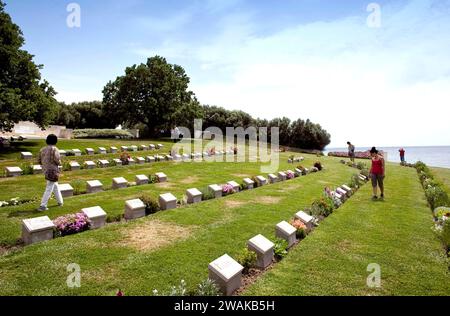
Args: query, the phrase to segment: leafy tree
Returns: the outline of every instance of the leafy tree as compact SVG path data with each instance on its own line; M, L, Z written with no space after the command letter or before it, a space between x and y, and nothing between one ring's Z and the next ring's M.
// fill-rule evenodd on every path
M54 97L57 94L47 81L41 82L40 68L41 70L43 65L36 65L33 61L33 56L26 51L21 49L25 41L22 33L19 27L13 23L9 14L5 12L5 4L0 0L0 130L10 131L14 124L22 120L26 120L33 121L41 127L44 127L50 123L57 113L57 103Z
M56 124L67 126L69 128L84 129L91 128L99 129L106 128L108 129L116 126L110 121L103 108L103 103L100 101L93 101L91 102L86 102L74 103L67 105L64 103L60 103L57 119L55 121Z
M103 91L103 103L105 108L105 112L113 123L128 126L133 126L136 124L142 123L147 126L151 135L157 135L159 130L164 129L166 130L178 124L178 121L190 116L182 117L186 110L190 110L190 115L196 115L201 110L194 96L194 93L188 90L190 80L181 66L168 64L165 58L157 56L148 59L146 64L135 65L131 67L126 68L124 76L120 76L113 82L109 82L105 87ZM193 113L191 107L195 107Z

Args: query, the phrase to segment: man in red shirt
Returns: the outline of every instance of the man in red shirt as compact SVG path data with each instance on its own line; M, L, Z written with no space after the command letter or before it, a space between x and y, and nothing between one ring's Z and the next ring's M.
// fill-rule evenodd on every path
M403 148L399 148L401 149L399 150L401 163L405 163L405 150Z

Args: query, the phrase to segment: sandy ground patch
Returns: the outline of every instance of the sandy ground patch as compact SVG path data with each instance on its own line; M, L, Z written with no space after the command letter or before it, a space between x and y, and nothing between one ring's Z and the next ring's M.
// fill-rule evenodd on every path
M121 244L125 246L133 248L140 251L147 251L157 249L165 246L179 240L187 238L192 233L192 229L184 227L178 226L172 223L168 223L152 220L124 231Z
M195 176L190 176L180 181L179 182L183 184L191 184L199 181L200 180L199 177Z
M168 182L165 182L161 183L156 183L155 186L161 188L171 188L175 185L172 183Z
M225 200L225 204L224 202L226 208L237 208L244 205L248 203L249 202L237 201L231 200L227 200L226 202Z
M258 199L253 201L254 203L261 204L270 205L279 203L284 198L278 197L268 196L264 196L262 197L258 197Z
M232 174L233 177L242 178L250 178L252 177L248 174Z

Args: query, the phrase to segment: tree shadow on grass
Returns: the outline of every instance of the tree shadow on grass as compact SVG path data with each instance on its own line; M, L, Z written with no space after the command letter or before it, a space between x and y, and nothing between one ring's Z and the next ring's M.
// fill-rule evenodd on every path
M23 141L21 142L12 142L9 147L4 148L0 148L0 159L4 160L9 159L11 159L10 155L15 153L19 154L20 152L29 151L30 147L32 147L36 146L36 142L30 141Z
M38 211L38 206L36 206L36 208L32 210L24 211L14 211L9 213L8 218L13 218L29 216L39 215L44 216L48 215L48 211ZM49 210L60 207L56 205L54 206L48 206Z

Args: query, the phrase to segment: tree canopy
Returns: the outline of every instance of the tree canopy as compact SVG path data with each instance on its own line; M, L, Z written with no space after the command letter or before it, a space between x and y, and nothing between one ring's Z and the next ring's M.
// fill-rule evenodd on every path
M7 131L11 130L14 124L22 120L26 120L33 121L41 127L44 127L52 121L57 112L57 103L54 97L57 94L47 81L41 81L40 69L42 69L42 65L36 65L33 61L33 56L21 48L25 42L23 35L19 27L13 23L9 14L5 12L5 4L0 0L0 131L4 130Z
M185 71L181 66L168 64L164 57L156 56L148 59L146 64L134 65L125 69L125 75L119 77L113 82L108 82L103 91L103 101L105 109L111 122L132 126L139 123L147 126L151 135L157 135L160 129L169 129L176 124L188 123L201 114L201 108L192 91L187 90L190 80Z

